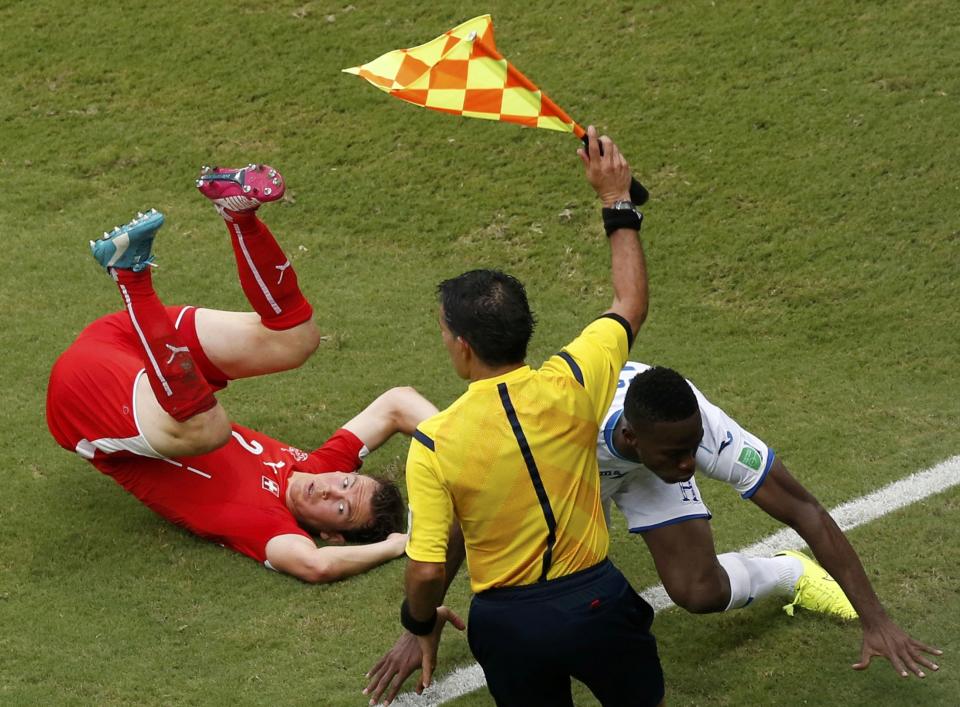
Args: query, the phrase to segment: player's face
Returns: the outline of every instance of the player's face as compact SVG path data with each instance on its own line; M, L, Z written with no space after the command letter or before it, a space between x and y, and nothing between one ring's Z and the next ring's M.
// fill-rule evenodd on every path
M298 521L310 529L320 532L334 532L361 528L370 524L373 519L371 499L379 483L370 477L354 473L332 472L321 474L298 474L291 482L291 487L288 492L293 512Z
M669 483L687 482L694 474L696 462L695 456L703 435L701 417L699 411L686 420L674 422L660 422L644 426L628 437L643 464L663 480Z

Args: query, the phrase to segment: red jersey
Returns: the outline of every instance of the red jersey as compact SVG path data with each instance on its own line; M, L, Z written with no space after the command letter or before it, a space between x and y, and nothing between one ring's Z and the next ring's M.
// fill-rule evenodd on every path
M234 423L232 437L225 446L202 456L168 459L126 456L122 458L98 457L91 461L100 471L111 477L156 513L202 537L231 548L262 562L266 561L266 544L275 536L287 534L310 535L299 526L284 502L288 480L292 472L321 473L335 471L355 471L361 465L360 452L364 444L352 433L341 429L321 448L310 454Z

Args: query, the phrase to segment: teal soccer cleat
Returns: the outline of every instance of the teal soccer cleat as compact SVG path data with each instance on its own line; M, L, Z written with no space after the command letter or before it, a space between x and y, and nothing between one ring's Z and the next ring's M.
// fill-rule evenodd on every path
M157 231L164 223L164 215L154 209L144 213L138 213L137 217L125 225L115 227L112 231L104 233L101 239L89 242L94 259L104 268L128 269L138 273L152 264L154 257L151 253L152 244Z

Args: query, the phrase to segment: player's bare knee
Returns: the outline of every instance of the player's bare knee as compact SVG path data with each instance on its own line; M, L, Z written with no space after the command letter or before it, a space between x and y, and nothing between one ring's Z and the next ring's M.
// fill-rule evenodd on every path
M308 360L320 345L321 341L321 334L314 321L311 319L295 328L296 336L295 352L294 353L297 360L296 366L300 366Z
M292 328L283 330L272 330L263 328L260 334L260 349L269 352L269 368L274 372L298 368L306 362L315 351L321 342L321 335L312 319Z
M286 351L288 368L297 368L305 363L317 349L321 341L321 334L312 319L285 332L286 338L284 343Z

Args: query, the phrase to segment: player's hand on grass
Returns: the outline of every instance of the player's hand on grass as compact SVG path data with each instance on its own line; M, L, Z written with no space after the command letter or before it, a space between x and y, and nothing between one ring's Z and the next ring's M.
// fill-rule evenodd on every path
M383 704L389 705L395 698L406 679L422 664L422 653L416 636L405 631L390 650L380 659L366 675L370 681L362 693L370 696L370 705L377 704L386 690L386 696Z
M584 165L587 178L605 207L610 207L618 200L630 200L629 190L632 177L629 165L614 142L607 136L598 136L595 126L587 127L588 149L581 148L577 151Z
M465 624L461 618L446 606L439 606L437 610L437 619L435 627L431 633L417 638L422 655L421 665L422 671L416 690L417 694L421 694L424 689L430 686L432 679L432 675L437 663L438 648L442 631L445 623L449 621L456 628L462 632L465 628Z
M883 657L890 661L893 668L905 679L911 672L921 678L926 677L923 668L935 671L939 669L938 665L930 660L924 653L938 656L943 654L942 650L927 645L911 637L890 620L887 619L875 627L865 627L864 630L860 662L853 665L853 669L864 670L868 668L873 657Z

